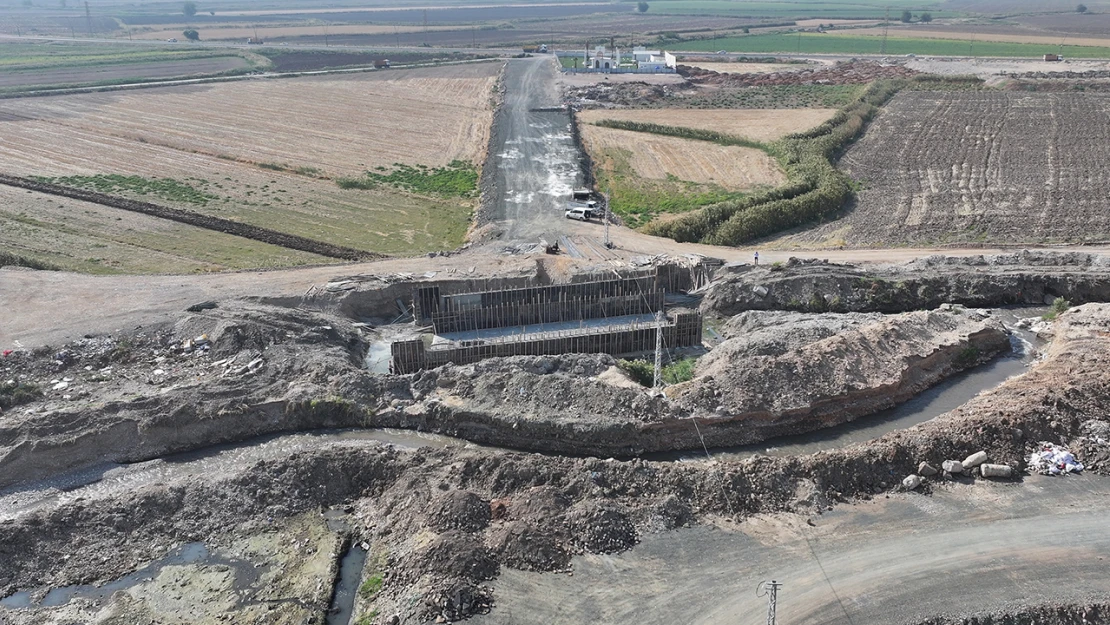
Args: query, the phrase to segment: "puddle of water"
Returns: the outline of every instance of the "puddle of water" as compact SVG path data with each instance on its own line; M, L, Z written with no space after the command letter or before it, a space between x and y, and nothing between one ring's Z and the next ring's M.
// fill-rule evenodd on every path
M357 591L359 586L361 575L368 553L357 544L350 548L341 560L336 585L326 620L326 625L348 625L351 619Z
M171 565L193 564L209 559L211 555L203 543L196 542L186 544L163 558L141 569L102 586L82 585L69 586L50 589L39 603L32 602L33 591L22 591L0 600L0 605L10 608L45 607L57 607L65 605L73 599L78 597L99 602L106 599L116 592L127 589L155 577L163 567Z
M385 374L389 373L389 367L391 356L391 343L388 341L381 340L370 343L365 360L365 365L366 369L373 373Z

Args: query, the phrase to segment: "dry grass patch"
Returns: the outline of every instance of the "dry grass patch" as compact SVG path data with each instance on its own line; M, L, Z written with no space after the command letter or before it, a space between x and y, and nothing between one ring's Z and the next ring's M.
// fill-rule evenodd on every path
M211 197L200 205L163 197L142 197L121 190L120 195L184 208L362 250L402 255L454 248L463 242L475 199L424 196L392 189L342 190L332 177L356 176L368 170L397 163L438 167L459 160L474 164L482 162L492 116L490 95L499 63L405 70L62 96L0 101L0 171L14 175L51 177L111 174L175 180Z
M744 190L765 185L777 185L785 181L785 176L775 161L761 150L734 146L724 146L700 141L585 125L582 129L583 140L587 150L592 154L614 149L622 149L630 152L629 164L638 176L649 179L664 180L671 178L698 183L713 184L729 190Z
M791 133L807 130L819 125L836 114L836 109L611 109L595 109L580 112L578 116L581 121L591 124L604 119L657 124L714 131L758 141L773 141Z
M22 256L48 262L63 269L93 273L185 273L240 269L250 269L332 263L336 260L157 218L79 201L0 186L0 249Z

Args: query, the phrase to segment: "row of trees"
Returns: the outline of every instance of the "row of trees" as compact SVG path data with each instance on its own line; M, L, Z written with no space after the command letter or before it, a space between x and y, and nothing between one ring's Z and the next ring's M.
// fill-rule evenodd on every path
M902 12L901 18L902 23L911 23L913 20L913 14L907 10ZM918 18L918 22L926 23L930 22L934 19L931 14L927 12L921 14Z

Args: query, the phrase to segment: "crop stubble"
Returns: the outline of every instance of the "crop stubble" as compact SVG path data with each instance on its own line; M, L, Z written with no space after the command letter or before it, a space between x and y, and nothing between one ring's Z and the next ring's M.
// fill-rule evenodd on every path
M1110 98L1103 94L1059 93L978 92L934 93L908 92L898 95L877 118L864 137L846 153L840 164L865 184L854 209L842 219L796 237L812 239L834 229L843 233L848 243L873 244L971 242L1012 243L1093 241L1110 236L1110 183L1103 168L1110 157Z
M816 108L812 109L593 109L580 112L577 117L583 122L591 124L604 119L649 123L713 131L759 141L772 141L788 134L807 130L819 125L836 114L836 109Z
M275 80L243 81L210 85L0 101L0 131L5 139L0 161L2 172L24 176L121 174L181 180L220 198L202 206L181 207L358 249L395 254L416 253L458 245L463 239L472 206L462 200L413 196L393 190L345 191L321 176L356 175L367 169L395 164L442 166L456 159L477 163L481 160L492 117L489 98L499 64L487 64ZM317 169L317 175L298 175L291 170L300 167ZM289 166L289 171L264 170L259 164ZM245 266L267 264L253 260Z
M690 182L714 184L729 190L743 190L762 185L776 185L785 181L785 177L773 159L761 151L753 148L719 145L701 141L586 125L580 126L586 150L595 156L609 150L618 149L630 151L629 164L640 177L665 181L669 175Z

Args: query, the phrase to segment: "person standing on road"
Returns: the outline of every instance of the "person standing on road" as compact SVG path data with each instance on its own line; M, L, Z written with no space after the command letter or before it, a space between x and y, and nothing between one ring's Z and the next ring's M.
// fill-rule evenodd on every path
M754 264L757 265L759 264L759 253L757 250L754 254Z

